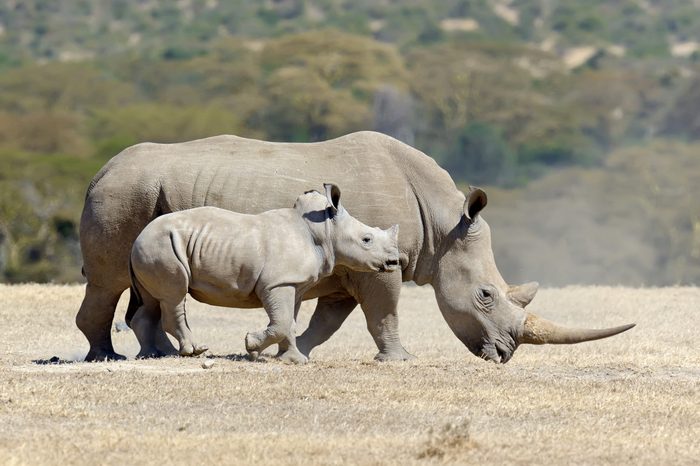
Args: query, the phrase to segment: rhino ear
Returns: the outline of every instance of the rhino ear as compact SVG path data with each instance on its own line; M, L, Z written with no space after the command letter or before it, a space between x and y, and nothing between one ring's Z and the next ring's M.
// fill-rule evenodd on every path
M487 198L486 194L482 189L474 187L470 187L470 190L466 197L464 205L464 214L468 220L473 220L487 204Z
M507 295L510 300L521 307L525 307L531 302L538 290L539 286L538 282L530 282L522 285L516 285L510 286Z
M324 183L325 193L328 201L334 214L340 212L342 208L340 202L341 191L337 185L329 183Z

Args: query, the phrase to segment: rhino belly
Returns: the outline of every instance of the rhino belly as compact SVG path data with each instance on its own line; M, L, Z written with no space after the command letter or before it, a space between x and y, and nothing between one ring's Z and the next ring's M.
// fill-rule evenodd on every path
M194 299L200 302L211 305L224 307L247 308L259 308L263 307L261 302L255 293L246 293L230 288L220 288L211 285L205 286L200 285L196 288L190 288L189 293Z

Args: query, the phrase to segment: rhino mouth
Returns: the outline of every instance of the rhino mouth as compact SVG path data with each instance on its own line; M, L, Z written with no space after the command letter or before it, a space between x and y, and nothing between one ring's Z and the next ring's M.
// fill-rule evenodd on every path
M466 345L471 352L478 357L487 361L491 361L495 363L505 364L512 358L514 351L509 349L498 343L488 343L482 346L474 345Z
M399 259L390 259L381 264L378 271L383 272L389 272L393 271L398 270L399 263Z
M498 356L500 360L496 362L501 362L499 363L503 364L507 363L511 358L513 354L513 351L508 350L502 347L498 344L495 344L495 349Z

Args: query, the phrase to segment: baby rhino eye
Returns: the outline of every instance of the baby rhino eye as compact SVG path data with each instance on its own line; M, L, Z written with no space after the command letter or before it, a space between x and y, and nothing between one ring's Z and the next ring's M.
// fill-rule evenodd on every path
M362 238L362 243L367 246L371 244L372 242L372 237L371 235L367 235Z

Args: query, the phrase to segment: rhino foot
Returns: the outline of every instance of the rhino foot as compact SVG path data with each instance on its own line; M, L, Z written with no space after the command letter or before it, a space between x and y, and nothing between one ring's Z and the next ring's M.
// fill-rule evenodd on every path
M95 350L91 349L85 358L85 362L115 361L122 360L126 360L126 357L111 350Z
M375 355L374 359L379 362L398 361L405 361L417 358L409 353L403 348L395 350L381 351Z
M286 351L278 355L279 360L286 363L297 364L304 364L308 363L308 358L300 352L295 348L291 348Z
M245 346L248 353L251 354L254 352L258 354L265 338L265 331L259 332L250 332L246 334L245 339Z
M168 354L161 351L156 347L150 348L142 348L136 356L136 359L150 359L161 358L167 356Z
M136 359L155 359L163 357L164 355L157 351L141 351L136 355Z
M188 343L181 345L179 353L182 356L196 356L208 351L209 348L207 346Z
M204 345L195 345L194 350L194 355L199 355L209 350L208 346Z

